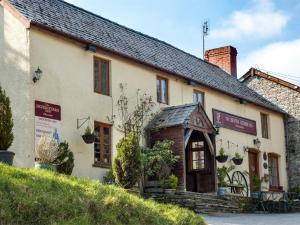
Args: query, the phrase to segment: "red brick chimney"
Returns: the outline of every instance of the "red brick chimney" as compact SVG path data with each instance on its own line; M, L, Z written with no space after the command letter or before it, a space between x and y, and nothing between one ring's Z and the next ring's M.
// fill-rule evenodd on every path
M228 73L236 77L237 77L237 67L236 60L237 52L236 48L235 48L231 46L224 46L226 47L222 47L208 50L205 52L205 60L220 67L220 68L224 70Z

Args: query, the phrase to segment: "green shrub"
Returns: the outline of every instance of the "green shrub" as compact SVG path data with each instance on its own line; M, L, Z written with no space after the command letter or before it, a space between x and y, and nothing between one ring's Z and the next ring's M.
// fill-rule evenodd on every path
M170 189L176 189L178 184L178 177L173 174L168 178L166 179L162 178L164 179L160 179L160 183L163 188Z
M113 170L109 170L105 175L103 178L103 183L106 184L115 184L115 178L112 171Z
M142 158L143 164L144 173L148 180L152 180L168 178L171 174L171 170L176 162L177 162L179 157L175 155L174 154L171 148L171 147L174 143L173 141L165 140L163 141L159 141L154 144L153 148L143 148Z
M224 166L217 168L217 172L218 184L219 187L225 187L229 184L225 181L225 177L226 178L228 173L229 173L236 168L232 165L228 167Z
M66 141L59 143L59 150L60 154L57 159L56 162L58 164L57 168L57 172L62 173L67 175L71 175L74 167L74 156L73 152L69 149L69 145Z
M13 124L12 113L10 105L10 100L8 96L7 98L5 91L0 87L0 150L8 150L12 143L14 138L12 131L13 127Z
M113 167L113 174L115 178L116 183L122 187L128 189L134 186L137 182L141 176L141 156L139 143L137 135L133 131L126 137L121 139L117 145L117 155L114 160Z
M160 204L150 200L144 200L132 194L127 193L124 189L115 187L110 185L103 185L97 181L93 181L88 179L81 179L71 176L67 176L51 172L31 169L20 169L2 165L0 162L0 224L11 225L98 225L102 224L105 225L206 225L201 216L194 213L192 211L168 204Z

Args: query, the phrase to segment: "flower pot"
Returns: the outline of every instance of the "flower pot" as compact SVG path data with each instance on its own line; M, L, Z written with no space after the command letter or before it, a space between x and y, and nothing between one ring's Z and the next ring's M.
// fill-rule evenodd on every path
M221 163L223 163L227 161L228 157L228 155L221 155L223 156L220 155L218 156L216 156L216 160Z
M227 191L227 188L225 187L218 187L218 189L217 193L219 197L224 197Z
M235 186L234 188L234 192L237 194L241 194L244 188L243 186Z
M35 162L35 169L44 170L55 171L53 172L57 171L57 166L52 164L45 163Z
M13 152L8 151L4 150L0 150L0 163L9 164L7 165L12 165L13 163L13 161L15 153Z
M236 157L232 158L232 162L233 161L235 165L241 165L243 161L243 158L234 158Z
M251 198L257 200L260 198L261 194L261 192L257 192L259 191L255 192L251 192Z
M89 134L87 135L82 135L82 137L84 141L86 144L90 144L94 143L95 138L94 134Z
M176 191L176 189L164 189L164 192L165 194L174 195Z

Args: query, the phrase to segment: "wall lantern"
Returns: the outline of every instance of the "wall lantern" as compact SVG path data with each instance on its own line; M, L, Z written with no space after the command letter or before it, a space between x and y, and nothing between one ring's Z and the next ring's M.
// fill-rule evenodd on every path
M188 80L187 83L189 86L196 86L196 82L192 81L193 80Z
M87 44L85 48L85 50L95 53L96 53L97 48L96 50L96 48L97 47L91 44Z
M253 140L254 147L255 146L258 148L256 149L260 149L261 145L261 141L257 138Z
M214 127L216 131L216 135L219 135L220 131L220 127L217 123L215 126L214 124Z
M240 104L246 104L247 102L247 101L243 99L239 99Z
M34 72L33 79L34 84L35 83L39 80L40 80L43 74L43 72L38 66L38 69Z

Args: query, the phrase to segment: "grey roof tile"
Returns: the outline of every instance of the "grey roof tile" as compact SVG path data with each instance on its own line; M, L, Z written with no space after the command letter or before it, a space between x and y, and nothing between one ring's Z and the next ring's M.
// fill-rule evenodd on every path
M282 110L258 94L218 67L206 62L167 43L123 26L80 8L60 0L8 0L12 5L31 21L37 24L43 25L58 31L81 39L112 51L159 68L163 70L198 82L203 85L210 87L256 104L276 111L284 113Z

